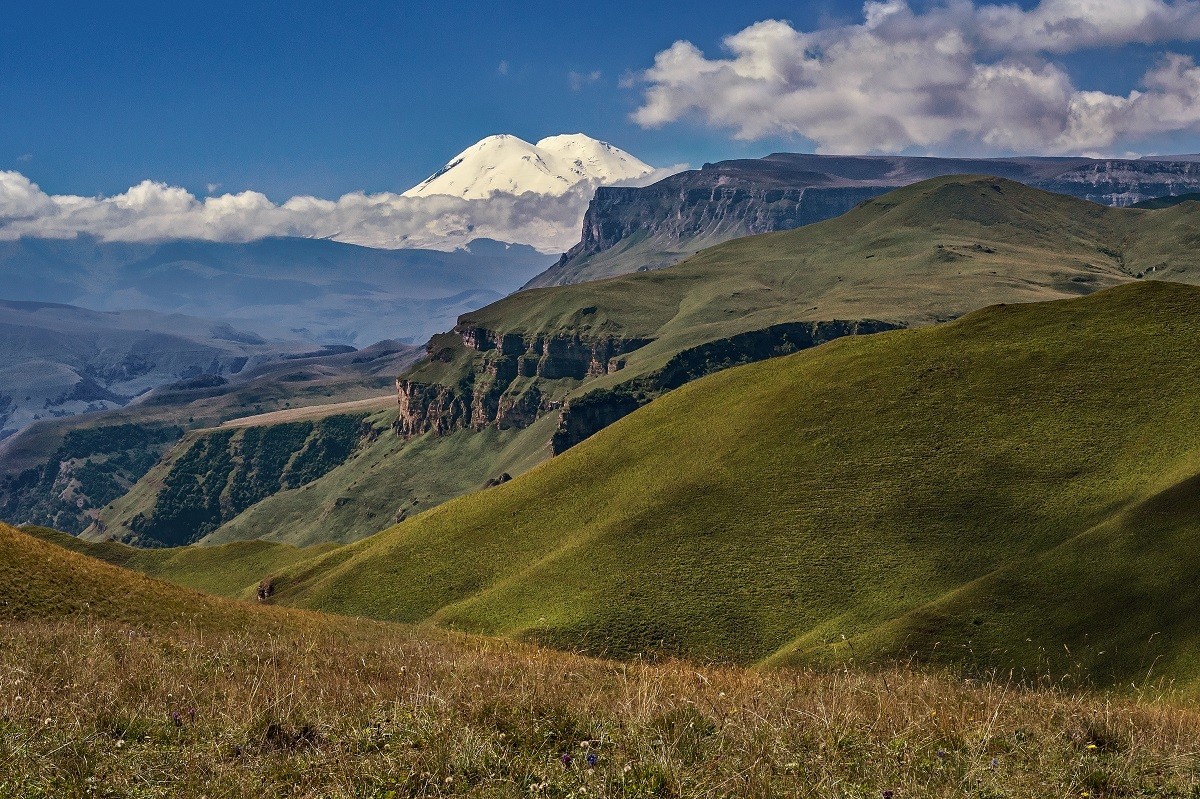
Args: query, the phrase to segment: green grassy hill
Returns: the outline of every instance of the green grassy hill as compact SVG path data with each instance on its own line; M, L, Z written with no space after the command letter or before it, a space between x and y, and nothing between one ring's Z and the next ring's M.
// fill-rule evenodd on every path
M282 491L265 498L204 537L200 543L210 545L249 539L261 539L308 547L330 541L344 543L358 540L420 513L447 500L484 489L491 481L525 472L551 455L546 441L552 431L554 419L548 416L532 429L458 431L446 436L427 435L406 441L388 430L342 465L302 488Z
M0 524L0 796L30 798L102 796L509 797L774 797L812 794L813 786L852 787L852 795L932 797L1191 796L1200 784L1194 752L1200 747L1200 717L1195 700L1153 692L1138 697L1065 691L1060 683L1031 689L1004 679L967 681L939 670L913 668L749 671L684 662L620 664L491 639L218 599L144 577Z
M213 545L245 540L264 540L302 546L360 539L454 497L482 489L495 478L522 473L550 455L548 443L555 419L547 417L529 430L458 431L448 436L428 435L408 441L392 433L395 410L371 414L361 423L364 430L348 454L340 451L306 479L289 480L302 447L320 429L340 417L243 428L220 428L189 433L128 492L97 513L97 523L83 532L83 539L179 545L190 543ZM270 469L265 442L285 443ZM246 483L238 503L230 487Z
M553 333L565 328L581 334L600 333L635 338L654 337L654 343L628 358L628 369L699 342L797 319L880 319L912 325L941 321L996 302L1032 301L1078 295L1129 280L1156 267L1177 277L1195 275L1200 259L1187 245L1195 242L1196 234L1173 223L1186 218L1194 232L1200 209L1176 207L1163 214L1107 208L1000 179L956 176L922 182L867 202L839 218L800 229L745 238L707 249L680 265L658 273L629 275L593 283L521 292L461 318L460 327L476 326L508 333Z
M288 614L259 614L252 619L248 615L249 607L187 589L125 569L77 551L68 551L55 542L0 524L0 581L6 588L0 596L0 621L11 623L26 621L81 618L150 626L183 625L200 628L244 628L248 626L268 625Z
M111 538L149 546L180 546L194 543L263 500L282 491L301 490L349 460L381 432L368 413L338 413L334 405L328 416L257 426L228 426L189 433L125 495L102 510L84 537L95 539Z
M1200 631L1200 594L1191 585L1200 528L1191 487L1200 473L1200 451L1194 433L1200 423L1200 289L1166 282L1144 282L1069 301L992 307L950 324L839 341L794 355L723 372L674 391L514 482L445 504L379 535L284 569L277 582L279 601L311 608L514 635L592 651L631 654L657 649L742 662L804 662L888 657L914 651L924 658L1036 669L1077 664L1108 681L1143 676L1148 668L1195 680L1188 654Z
M22 527L23 533L51 544L110 564L205 593L230 598L254 598L259 584L284 567L333 549L337 545L325 544L304 549L266 541L242 541L220 546L203 547L139 548L112 541L92 542L47 528Z
M990 304L1039 301L1077 296L1149 276L1200 283L1197 251L1200 207L1186 204L1159 211L1113 209L996 178L955 176L922 182L866 202L842 217L791 231L748 237L713 247L669 269L576 285L523 291L461 318L456 335L436 339L429 358L406 375L401 385L416 405L439 402L435 425L524 425L535 400L539 414L565 409L553 441L559 452L665 391L705 373L810 346L798 325L829 326L844 322L868 322L867 331L885 324L914 327L952 319ZM592 346L598 360L566 375L553 345L563 352ZM861 330L848 328L814 337L818 340ZM417 414L414 422L428 426L428 415Z
M678 385L724 368L791 352L838 336L900 325L917 327L960 316L985 305L1073 297L1148 276L1200 282L1200 206L1186 204L1160 211L1112 209L995 178L959 177L930 180L869 201L843 217L789 232L745 238L712 248L673 268L587 284L525 291L462 318L456 333L435 337L427 359L403 376L401 409L372 421L379 436L363 443L352 456L305 487L280 484L249 506L226 502L221 512L173 543L204 535L206 544L260 537L296 544L356 540L502 476L519 474ZM134 518L154 519L165 471L191 442L187 440L121 499L98 511L90 534L135 540ZM219 485L224 476L218 463L213 478Z

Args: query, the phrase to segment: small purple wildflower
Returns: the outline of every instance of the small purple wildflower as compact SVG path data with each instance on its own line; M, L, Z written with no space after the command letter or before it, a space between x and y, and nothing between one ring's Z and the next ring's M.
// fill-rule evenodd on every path
M571 764L573 760L572 756L568 753L563 753L560 758L560 761L565 768L570 768Z
M598 755L594 752L589 752L586 756L586 762L589 768L593 768L597 765L598 761Z
M936 756L940 759L944 759L948 756L945 750L939 748L936 752Z
M177 727L183 727L183 722L182 717L178 711L171 711L169 715L170 721Z
M990 765L992 769L998 768L999 763L998 758L994 757L991 760Z
M894 791L889 789L882 790L882 799L894 799Z

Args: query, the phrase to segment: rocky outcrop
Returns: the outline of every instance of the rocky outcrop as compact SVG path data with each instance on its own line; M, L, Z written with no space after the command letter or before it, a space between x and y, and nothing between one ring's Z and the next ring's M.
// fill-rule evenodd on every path
M605 336L591 338L578 335L524 335L516 333L499 333L476 327L466 327L457 330L465 347L478 352L495 354L488 371L502 381L510 382L516 377L537 377L550 380L565 378L583 379L587 377L606 374L614 366L610 363L614 358L645 346L650 339L624 338ZM579 312L586 315L590 308Z
M557 428L552 439L552 450L556 455L586 439L651 401L660 391L655 391L651 385L638 380L612 389L592 391L566 403L560 412Z
M659 370L606 388L582 393L563 404L552 401L543 389L545 381L568 377L579 380L621 371L625 355L647 344L648 340L605 337L590 339L579 336L519 336L469 326L458 331L462 345L474 353L474 367L454 386L403 378L397 381L399 411L395 431L406 438L432 432L440 436L462 429L527 427L549 412L559 413L552 449L557 455L666 392L698 378L727 368L794 352L845 336L869 334L897 328L901 325L872 320L785 323L707 343L678 353ZM448 357L443 341L431 346L431 358Z
M616 386L585 393L566 402L560 412L558 426L553 438L553 451L558 454L591 436L666 392L706 375L728 368L791 353L846 336L871 334L901 327L887 322L865 320L859 321L804 322L781 324L707 343L678 353L660 370Z
M1152 198L1200 191L1200 165L1197 161L1066 158L968 159L914 158L893 156L861 157L777 154L756 160L737 160L704 165L702 169L680 173L645 188L598 188L586 214L580 243L564 254L556 264L527 283L524 289L583 282L610 276L667 267L703 248L741 236L790 229L842 215L859 203L894 189L934 177L958 174L991 175L1113 206L1127 206Z
M1030 183L1047 191L1071 195L1109 206L1126 207L1155 198L1173 196L1195 192L1200 185L1200 162L1144 160L1132 161L1105 160L1092 162L1049 179Z
M502 333L478 327L467 326L457 329L461 342L474 356L471 369L454 385L404 378L396 380L399 412L395 427L397 433L407 438L430 432L442 435L461 429L481 430L491 425L501 429L527 427L544 413L557 407L543 396L539 382L564 379L583 380L619 370L625 364L621 357L648 344L650 339L603 336L591 338L576 334L560 335ZM443 342L431 343L431 358L452 358Z
M407 438L433 431L440 435L468 426L471 412L470 401L459 392L447 386L397 379L399 414L395 427L396 432Z

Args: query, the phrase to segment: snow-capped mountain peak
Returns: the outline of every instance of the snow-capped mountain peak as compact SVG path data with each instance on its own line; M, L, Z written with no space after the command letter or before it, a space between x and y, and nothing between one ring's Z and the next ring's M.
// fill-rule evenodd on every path
M569 134L546 137L534 145L508 133L487 137L463 151L432 176L404 193L405 198L435 195L449 195L465 199L484 199L496 193L519 194L530 192L551 196L561 196L574 186L585 181L608 184L642 177L652 172L653 168L620 149L582 134Z

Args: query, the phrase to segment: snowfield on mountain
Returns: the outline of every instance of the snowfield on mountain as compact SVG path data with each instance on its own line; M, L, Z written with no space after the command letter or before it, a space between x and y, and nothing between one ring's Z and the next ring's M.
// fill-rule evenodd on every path
M567 134L548 137L531 144L513 135L501 134L487 137L461 152L431 177L403 193L403 197L426 197L434 195L449 195L467 199L487 199L497 193L514 194L532 193L559 197L580 183L612 184L644 177L655 171L652 167L620 149L582 134Z

